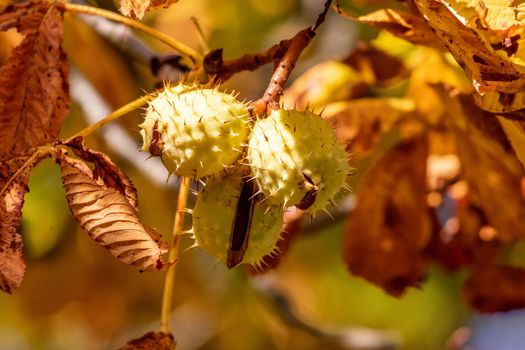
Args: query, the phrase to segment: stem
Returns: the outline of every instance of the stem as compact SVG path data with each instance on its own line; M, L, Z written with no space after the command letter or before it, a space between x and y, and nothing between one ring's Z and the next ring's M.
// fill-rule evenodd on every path
M304 29L297 33L294 37L290 39L285 52L275 66L276 67L274 71L269 84L262 98L251 103L254 115L262 116L267 115L272 111L280 108L279 102L284 89L284 87L290 76L300 55L310 42L315 35L318 28L325 20L328 11L333 0L326 0L323 11L318 17L314 25Z
M173 291L174 287L175 275L180 242L180 234L182 230L184 222L184 213L186 207L191 178L184 177L181 185L179 191L173 229L172 241L169 253L169 261L174 263L168 268L166 273L161 313L161 331L165 333L170 333L170 327Z
M190 59L192 64L200 65L203 59L202 55L190 47L174 39L169 36L139 22L123 16L116 13L95 7L68 3L64 3L65 8L71 12L100 16L127 25L143 32L157 39L177 51L182 55Z
M97 122L88 126L69 138L64 142L69 142L75 138L80 137L85 137L102 127L109 123L146 104L150 99L159 93L156 91L145 96L142 96L131 102L121 107Z

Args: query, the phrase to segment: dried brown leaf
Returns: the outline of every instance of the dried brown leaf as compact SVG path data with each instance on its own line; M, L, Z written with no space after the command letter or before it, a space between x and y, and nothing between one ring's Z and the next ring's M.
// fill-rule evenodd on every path
M113 188L117 190L124 195L131 206L138 211L138 197L136 189L127 175L112 161L110 157L103 153L85 147L83 137L78 137L68 142L64 143L72 148L75 154L86 161L94 164L95 168L93 173L95 181L100 177L106 187Z
M495 116L485 114L467 99L449 98L443 101L448 105L451 117L451 125L455 140L457 150L462 166L462 173L468 184L469 190L468 195L470 199L480 207L487 219L487 224L497 230L495 239L504 242L511 242L525 237L525 201L522 191L522 179L525 174L521 165L514 154Z
M506 311L522 308L525 308L525 269L518 267L487 265L481 265L476 268L466 282L464 288L464 292L467 302L475 309L482 312L490 313Z
M431 238L431 223L427 214L426 197L426 168L427 146L425 137L420 137L399 145L382 158L368 174L357 194L357 204L348 221L343 246L343 258L351 273L362 277L376 284L392 295L399 296L410 286L415 286L422 280L430 259L423 254Z
M51 3L34 1L36 2L26 2L17 4L13 4L0 8L0 31L5 31L9 29L16 28L21 34L30 34L38 31L39 24L48 11Z
M387 30L394 35L415 44L429 46L441 49L443 48L435 34L421 16L412 13L390 9L380 9L378 10L357 18L360 22L374 26L383 29Z
M25 194L28 190L27 185L31 169L44 157L42 156L31 157L28 155L23 155L0 163L0 187L3 191L0 197L0 290L9 293L13 293L20 285L23 279L25 268L22 249L23 245L22 238L17 232L19 226L21 221L21 211Z
M471 266L481 262L485 263L496 262L499 256L500 242L484 239L480 236L480 232L487 224L486 218L482 210L478 206L467 199L463 199L458 205L457 216L449 218L446 224L442 227L437 227L434 231L433 239L429 247L428 251L432 258L449 270L454 271L466 266Z
M120 5L120 12L125 15L137 19L142 19L145 13L152 10L160 8L167 8L173 4L177 3L180 0L121 0Z
M158 332L149 332L139 338L130 341L118 350L174 350L176 346L173 335L168 333Z
M111 254L124 263L134 265L145 271L158 271L164 269L167 265L162 261L161 257L167 250L153 230L141 224L137 216L137 212L126 196L118 190L105 184L103 177L96 177L97 170L93 171L83 162L60 153L56 158L57 163L61 166L63 184L66 191L66 196L71 210L75 218L91 238L108 250Z
M62 24L63 5L56 3L44 5L38 2L34 10L24 5L20 7L10 6L0 11L8 23L4 28L17 27L25 36L21 44L14 49L8 60L0 69L0 155L19 154L30 148L45 144L56 140L62 123L68 111L69 98L68 89L68 74L69 70L65 54L61 47L61 43L63 35ZM27 16L16 17L23 14Z

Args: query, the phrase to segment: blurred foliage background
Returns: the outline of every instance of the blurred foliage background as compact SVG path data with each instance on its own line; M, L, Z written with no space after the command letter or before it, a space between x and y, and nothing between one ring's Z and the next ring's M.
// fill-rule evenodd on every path
M177 275L173 330L179 349L333 349L334 344L303 329L287 316L275 293L285 297L299 318L320 329L351 335L362 327L386 331L401 342L403 349L443 349L450 335L467 321L469 314L462 302L460 293L461 275L450 276L438 267L432 268L426 282L418 289L411 289L401 300L394 299L370 284L349 274L341 260L342 223L336 222L318 230L309 230L299 236L278 270L252 279L243 268L228 270L198 249L183 250L193 243L185 236ZM48 160L37 167L32 176L24 210L22 228L28 265L25 280L14 296L0 294L0 349L116 349L127 341L148 331L158 330L163 282L163 274L140 273L134 268L119 263L81 231L69 213L57 167ZM318 0L182 0L174 6L148 14L143 22L196 48L200 45L198 33L190 17L197 17L211 48L224 48L225 58L233 58L269 47L314 22L323 2ZM112 110L153 89L156 81L147 66L133 60L79 19L67 15L65 47L74 66L95 88ZM88 140L88 145L110 155L131 178L139 191L141 215L145 223L156 228L167 238L171 230L176 198L176 181L153 181L149 173L151 161L131 159L139 156L139 138L136 125L141 121L140 110L119 123L135 141L128 154L116 153L111 145L119 140L109 140L99 133ZM330 11L327 21L300 61L292 79L298 76L309 67L326 59L342 59L350 53L358 39L368 40L378 35L376 30L349 21ZM242 98L255 99L264 91L271 73L271 66L256 71L238 74L226 84L226 88L239 91ZM63 136L71 135L87 123L83 109L75 103L62 131ZM15 32L0 33L0 60L4 61L9 50L21 39ZM377 0L362 0L344 4L357 15L386 4ZM160 52L167 52L165 47L139 34L146 44ZM96 6L114 9L115 3L100 0Z

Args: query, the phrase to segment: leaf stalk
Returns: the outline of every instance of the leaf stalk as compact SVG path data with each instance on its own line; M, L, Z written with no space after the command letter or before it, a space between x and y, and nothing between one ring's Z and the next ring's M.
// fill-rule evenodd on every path
M186 211L187 202L191 179L186 177L184 177L180 187L177 201L177 205L173 227L172 241L169 252L169 261L173 262L166 272L161 313L161 331L165 333L170 333L171 312L173 300L173 294L177 261L179 250L181 233L184 225L184 215Z

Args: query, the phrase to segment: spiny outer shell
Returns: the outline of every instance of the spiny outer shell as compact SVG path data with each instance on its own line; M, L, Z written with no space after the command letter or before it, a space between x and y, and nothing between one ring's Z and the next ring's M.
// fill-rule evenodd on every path
M347 160L347 155L342 145L338 142L332 129L328 123L319 116L308 111L302 112L291 110L278 110L272 112L269 118L258 120L255 125L249 143L247 158L260 191L267 197L269 202L286 206L297 205L311 191L317 186L318 190L313 203L307 210L312 213L325 208L327 204L345 184L346 177L350 170Z
M234 163L241 155L242 145L246 140L250 131L249 127L250 117L247 107L232 96L212 89L205 89L193 86L179 86L167 88L156 97L150 104L145 116L145 122L140 125L144 151L150 151L151 142L155 141L154 132L155 124L160 137L156 145L161 147L163 163L170 172L180 176L186 176L196 179L216 174Z
M242 177L240 172L236 171L221 178L215 178L208 182L204 190L199 194L193 212L193 229L194 237L198 245L222 262L227 264L227 254L230 242L230 237L236 213L242 186ZM275 251L276 245L281 233L283 222L283 210L281 206L269 205L264 202L257 202L254 207L250 229L248 245L241 263L247 263L258 266L263 257Z

